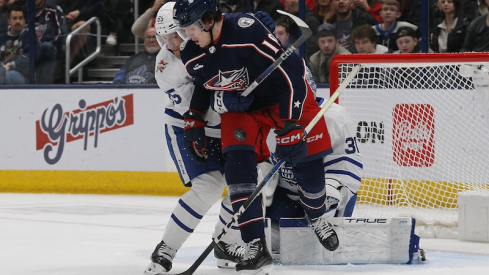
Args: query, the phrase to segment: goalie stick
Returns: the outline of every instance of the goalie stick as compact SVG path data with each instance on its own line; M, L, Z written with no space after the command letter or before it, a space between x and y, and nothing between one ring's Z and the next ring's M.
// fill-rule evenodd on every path
M261 192L263 188L273 176L284 164L284 160L279 160L267 174L260 183L259 183L254 191L234 215L231 220L227 223L220 233L207 247L190 267L183 272L174 275L192 275L214 248L216 244L220 241L222 237L232 226L246 210L254 200ZM324 114L326 111L351 81L360 69L360 66L356 66L351 72L321 109L307 126L304 130L304 134L303 139L305 139L308 133L314 127ZM263 76L265 77L269 75L286 57L282 59L284 52L279 59L276 60L265 72L261 74L259 78ZM308 32L303 31L302 36L288 49L298 47L297 43L299 40L304 41L308 38L303 38L304 35L310 36L313 33L307 28ZM307 26L301 19L297 17L284 12L280 12L290 16L294 21L299 20L297 23L299 26L303 25ZM264 78L259 81L257 80L253 83L257 83L254 87L249 90L248 94L260 83L263 81Z

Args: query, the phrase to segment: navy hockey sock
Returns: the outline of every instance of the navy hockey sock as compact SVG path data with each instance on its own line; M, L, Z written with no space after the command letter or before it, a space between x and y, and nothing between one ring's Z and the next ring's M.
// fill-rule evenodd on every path
M256 154L252 151L231 151L226 153L225 154L225 176L228 187L228 191L230 195L232 205L235 212L238 212L239 209L254 191L256 189L257 181ZM238 220L243 241L247 243L257 238L264 238L262 204L262 196L259 195L242 215Z
M318 158L318 159L297 164L293 169L294 176L296 177L297 181L300 199L302 205L309 218L316 218L324 214L326 209L325 204L325 199L326 195L325 190L325 184L323 162L323 158Z

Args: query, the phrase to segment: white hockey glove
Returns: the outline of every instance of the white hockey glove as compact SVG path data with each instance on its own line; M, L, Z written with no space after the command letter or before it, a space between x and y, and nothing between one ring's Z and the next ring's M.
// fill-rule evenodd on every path
M341 191L341 190L343 186L339 181L332 179L327 178L325 181L326 195L326 211L329 219L334 217L336 212L344 201L343 195Z
M266 207L268 207L272 204L273 200L273 196L279 181L279 178L278 171L268 182L264 187L262 190L263 198L264 203ZM262 162L257 165L258 171L258 183L260 183L273 167L273 166L275 166L268 162Z

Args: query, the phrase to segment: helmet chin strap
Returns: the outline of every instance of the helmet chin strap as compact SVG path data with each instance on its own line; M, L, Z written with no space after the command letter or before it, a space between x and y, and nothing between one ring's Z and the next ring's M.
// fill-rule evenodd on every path
M204 32L208 32L210 35L211 42L210 43L208 47L210 52L213 53L215 50L214 44L213 33L212 31L215 25L215 21L213 21L213 23L209 30L203 29Z

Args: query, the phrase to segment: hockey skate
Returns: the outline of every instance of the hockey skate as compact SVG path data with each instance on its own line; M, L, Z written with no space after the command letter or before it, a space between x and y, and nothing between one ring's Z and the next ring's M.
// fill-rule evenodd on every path
M217 259L217 266L220 268L230 268L234 269L236 264L243 259L244 255L245 247L235 244L228 244L222 241L218 242L214 249L214 254Z
M259 239L257 238L247 244L244 254L243 260L236 264L236 271L240 271L247 274L270 274L269 271L271 267L273 261L271 256L268 250L264 239Z
M339 244L338 236L337 235L333 228L333 226L326 218L324 214L318 218L310 219L310 223L313 229L313 230L320 242L327 250L332 251L336 250L338 248Z
M149 265L144 272L144 275L158 275L166 273L171 270L173 258L174 258L177 251L169 247L162 241L156 246L154 251L151 256L152 261Z

